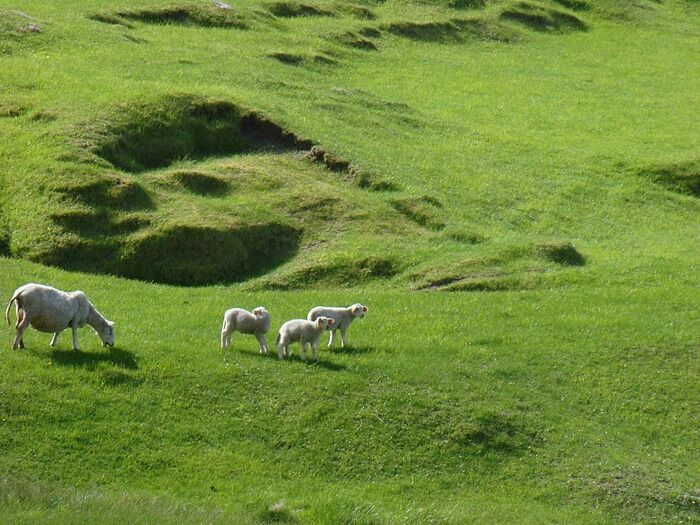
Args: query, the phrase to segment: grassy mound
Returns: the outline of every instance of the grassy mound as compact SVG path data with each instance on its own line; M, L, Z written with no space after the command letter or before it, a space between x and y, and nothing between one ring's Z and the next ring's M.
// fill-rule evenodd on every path
M64 177L63 181L56 184L53 189L58 194L61 201L67 203L72 201L92 207L128 210L149 210L155 208L151 197L139 183L124 176L113 174L92 177L82 175L79 180L72 184L68 183L69 179Z
M398 274L402 265L394 258L379 256L370 256L368 257L350 258L344 257L331 261L304 267L280 278L266 279L255 285L256 288L289 290L306 288L310 286L317 287L347 287L380 279L390 278Z
M541 241L530 245L513 246L506 248L495 248L486 246L481 249L483 256L462 257L437 265L433 265L413 273L408 276L413 288L419 290L472 291L526 290L536 288L551 280L564 267L578 267L586 265L586 258L568 241ZM482 236L472 233L463 233L459 241L471 245L477 245L485 241ZM448 236L457 234L449 231Z
M0 8L0 55L11 53L16 47L34 38L32 35L38 35L44 32L43 24L33 17L23 11L6 9Z

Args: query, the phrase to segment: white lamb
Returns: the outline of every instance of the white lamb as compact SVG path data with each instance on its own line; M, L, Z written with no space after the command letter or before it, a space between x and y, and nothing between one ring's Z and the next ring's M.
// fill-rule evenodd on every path
M341 336L341 346L344 348L347 344L347 332L350 325L355 318L362 318L369 309L360 303L356 303L348 307L327 307L319 306L310 310L307 316L308 320L312 321L322 316L335 320L335 322L331 331L328 347L332 346L336 330L340 330Z
M68 327L72 328L73 342L73 350L78 351L77 330L87 324L91 326L106 346L113 346L115 341L114 328L114 323L105 319L89 301L83 292L79 291L67 293L48 286L30 283L17 289L6 308L6 321L10 324L9 314L12 303L15 302L17 319L16 326L16 335L12 348L24 348L23 333L30 324L36 330L54 334L50 343L52 347L56 344L59 334Z
M285 322L281 327L277 335L275 342L277 346L278 358L282 359L284 355L291 355L291 352L288 353L288 347L293 342L300 342L300 353L302 360L306 360L305 348L307 343L311 345L313 357L317 361L317 350L322 332L330 328L334 323L333 319L323 317L319 317L314 321L310 321L302 319L296 319Z
M268 349L265 335L268 331L270 326L270 315L264 307L261 306L254 309L250 312L240 308L234 308L230 309L225 312L221 334L221 348L227 348L230 343L231 334L236 331L245 334L254 334L258 341L260 346L260 353L267 353Z

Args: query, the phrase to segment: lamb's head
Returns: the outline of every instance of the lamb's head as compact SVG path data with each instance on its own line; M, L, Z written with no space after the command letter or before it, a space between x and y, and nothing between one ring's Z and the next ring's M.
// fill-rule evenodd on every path
M316 325L318 329L323 330L332 330L333 324L335 323L334 319L321 316L316 319Z
M356 303L351 306L351 311L353 316L356 317L362 318L367 311L369 311L367 307L359 303Z
M253 315L259 318L269 318L270 316L269 312L263 306L259 306L252 310Z
M98 335L103 342L103 345L111 347L114 346L115 340L114 323L110 321L106 321L97 331Z
M269 330L270 326L270 315L268 311L263 306L259 306L252 310L252 314L254 315L257 327L256 332L265 333Z

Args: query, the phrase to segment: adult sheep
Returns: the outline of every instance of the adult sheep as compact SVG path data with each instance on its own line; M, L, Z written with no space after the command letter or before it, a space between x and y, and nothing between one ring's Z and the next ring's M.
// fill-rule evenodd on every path
M344 349L347 343L347 330L354 319L363 317L368 310L367 307L359 303L356 303L348 307L329 307L319 306L312 309L308 312L307 319L313 321L322 316L335 320L334 321L333 327L329 329L331 333L328 345L329 349L332 346L336 330L340 330L341 336L341 345Z
M12 303L15 302L17 319L16 326L16 335L12 348L24 348L23 335L26 328L30 325L38 331L54 334L50 343L52 347L56 344L59 334L68 327L72 328L73 342L73 350L78 351L77 329L89 324L100 338L105 346L113 346L115 341L114 328L114 323L105 319L90 302L82 291L64 292L51 287L33 283L29 283L17 289L6 308L6 320L10 325L10 318L9 314Z

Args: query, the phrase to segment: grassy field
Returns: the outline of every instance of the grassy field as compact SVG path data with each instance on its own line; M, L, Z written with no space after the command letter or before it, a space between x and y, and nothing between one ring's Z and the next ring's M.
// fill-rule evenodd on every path
M690 0L427 1L237 2L227 10L210 1L0 1L0 299L30 280L85 292L117 327L117 345L104 350L90 330L81 331L82 352L72 353L67 335L51 350L48 334L26 333L26 351L9 351L12 328L0 332L0 522L19 523L681 523L700 522L699 337L700 5ZM259 356L254 339L237 337L226 352L217 348L221 317L225 308L268 306L274 328L318 304L349 304L359 300L370 307L368 317L352 325L349 349L322 350L318 364Z

